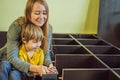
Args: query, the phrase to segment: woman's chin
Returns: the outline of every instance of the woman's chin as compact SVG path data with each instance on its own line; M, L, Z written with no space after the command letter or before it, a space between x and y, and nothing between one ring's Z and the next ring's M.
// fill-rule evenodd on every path
M43 23L39 24L41 23L36 23L37 26L43 26Z

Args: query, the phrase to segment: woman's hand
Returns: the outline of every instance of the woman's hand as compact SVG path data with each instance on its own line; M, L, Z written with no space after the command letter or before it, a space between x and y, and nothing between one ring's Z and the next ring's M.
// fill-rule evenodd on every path
M36 73L38 73L41 77L44 73L45 74L49 73L48 67L41 65L30 65L30 71Z
M52 65L54 64L50 64L48 69L49 71L49 73L54 74L58 74L58 72L55 66Z

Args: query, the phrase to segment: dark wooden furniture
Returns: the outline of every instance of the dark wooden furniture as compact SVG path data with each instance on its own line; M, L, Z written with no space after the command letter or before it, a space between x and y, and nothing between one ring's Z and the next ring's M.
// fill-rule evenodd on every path
M63 80L120 80L120 49L117 47L108 42L107 42L101 38L96 35L92 34L63 34L55 33L57 34L53 34L53 36L52 41L53 39L52 46L52 51L55 57L54 59L54 57L51 59L55 61L55 65L58 70L59 74L58 76Z
M57 68L59 73L58 76L60 80L80 80L80 79L85 80L120 80L120 49L117 47L108 42L107 42L101 38L96 35L92 34L59 34L55 33L53 34L51 50L52 59L55 64L56 68ZM0 47L2 47L6 42L6 32L0 32Z

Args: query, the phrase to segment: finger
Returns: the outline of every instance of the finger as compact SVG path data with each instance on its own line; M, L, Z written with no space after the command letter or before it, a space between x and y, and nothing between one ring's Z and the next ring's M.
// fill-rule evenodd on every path
M48 67L44 67L46 73L49 73L49 71Z
M38 73L41 77L43 74L46 74L44 67L45 66L39 66L38 69Z
M45 70L44 66L42 66L42 74L46 74L46 68Z

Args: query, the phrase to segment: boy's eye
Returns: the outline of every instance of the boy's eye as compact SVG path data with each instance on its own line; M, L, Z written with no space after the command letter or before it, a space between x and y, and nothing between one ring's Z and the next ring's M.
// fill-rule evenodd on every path
M33 43L37 43L37 41L33 41Z

